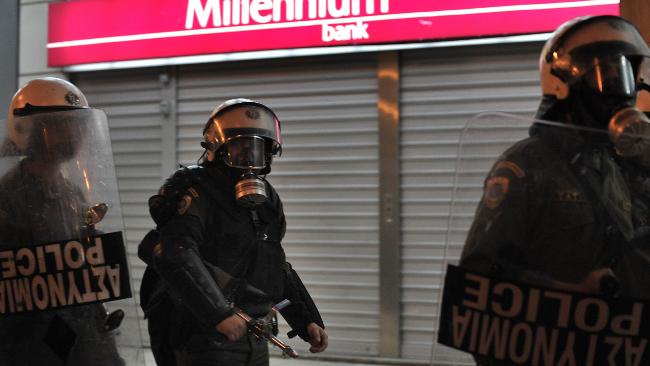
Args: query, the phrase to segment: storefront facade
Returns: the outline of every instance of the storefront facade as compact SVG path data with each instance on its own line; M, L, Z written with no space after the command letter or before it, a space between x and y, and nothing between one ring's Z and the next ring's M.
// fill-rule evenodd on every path
M537 59L548 29L491 33L482 29L476 34L440 34L423 38L408 26L403 39L398 37L399 22L379 26L379 41L371 40L374 17L385 16L391 23L399 18L389 11L396 1L351 1L348 15L364 17L347 29L316 22L317 35L299 37L300 29L270 30L293 32L297 40L285 35L275 51L264 44L253 50L234 33L225 33L227 48L198 51L203 43L214 44L213 37L191 42L190 52L159 40L165 47L121 45L116 42L97 42L85 45L65 43L68 32L54 29L66 3L21 1L20 83L42 74L65 76L79 86L93 106L105 110L109 119L133 279L137 290L145 266L135 255L138 242L153 225L148 213L147 200L179 165L194 164L201 153L200 132L210 111L225 98L242 97L254 98L274 108L282 121L283 155L274 162L270 179L283 199L289 227L283 244L289 260L302 276L320 308L330 336L330 350L322 357L394 360L418 364L467 362L467 356L438 347L432 357L444 264L457 260L482 186L463 187L467 226L447 228L459 136L467 121L479 112L497 110L532 117L540 100ZM203 13L211 2L202 1L190 24L189 10L177 16L187 31L197 24L213 30L226 25L226 10L219 6L220 24L215 24L215 4L210 17ZM561 16L574 17L567 9L585 14L618 13L618 1L582 1L594 7L563 8ZM302 21L332 17L324 1L303 1ZM273 7L248 14L250 23L273 24ZM526 131L502 131L484 142L501 143L516 139ZM146 325L140 313L128 314L127 321L146 338ZM298 21L298 2L285 1L281 17L291 13ZM244 16L229 9L228 25L245 26ZM477 156L475 174L483 176L489 167L485 157ZM509 10L523 19L539 9ZM444 24L471 24L470 19L446 19ZM322 43L337 38L348 42L332 48ZM431 12L410 18L427 25ZM82 52L73 48L87 47L98 52ZM94 34L90 40L116 36ZM295 341L298 350L306 354L306 347ZM198 2L180 1L189 9ZM250 1L263 7L272 1ZM233 6L246 1L223 1ZM219 32L200 36L219 37ZM441 40L450 37L472 40ZM567 2L547 1L558 6ZM50 66L46 64L49 48ZM171 32L162 28L157 33Z

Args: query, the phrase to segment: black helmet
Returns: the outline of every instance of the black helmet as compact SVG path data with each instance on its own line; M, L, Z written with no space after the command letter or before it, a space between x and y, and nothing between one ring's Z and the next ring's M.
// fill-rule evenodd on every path
M603 98L595 107L615 109L620 107L601 106L602 104L617 103L624 99L627 107L633 105L636 94L636 75L642 58L650 57L650 50L634 25L621 17L607 15L582 17L571 20L560 26L546 43L540 57L540 80L544 98L537 117L546 118L550 110L568 100L580 101L579 91L589 90L588 92ZM612 111L608 111L598 118L598 127L604 127L611 116L605 115Z

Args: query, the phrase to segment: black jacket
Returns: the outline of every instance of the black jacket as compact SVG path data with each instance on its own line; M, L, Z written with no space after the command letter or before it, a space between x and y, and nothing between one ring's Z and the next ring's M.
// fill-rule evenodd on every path
M173 174L150 200L150 211L158 226L159 235L152 235L153 240L144 240L139 249L139 256L151 266L143 281L141 299L146 314L151 316L157 305L164 303L166 296L174 300L169 303L173 313L171 322L172 346L179 349L191 334L214 334L215 325L233 313L230 303L255 314L258 303L275 303L288 298L292 304L280 312L293 329L291 336L296 334L308 341L307 326L311 321L323 326L320 314L296 273L287 262L281 244L286 224L281 201L272 186L266 183L269 198L264 204L253 210L238 206L235 200L234 183L223 164L205 163L203 165L183 168ZM262 291L265 295L249 291L251 286ZM219 277L223 271L227 279ZM157 282L157 276L163 281ZM159 319L171 319L167 316Z

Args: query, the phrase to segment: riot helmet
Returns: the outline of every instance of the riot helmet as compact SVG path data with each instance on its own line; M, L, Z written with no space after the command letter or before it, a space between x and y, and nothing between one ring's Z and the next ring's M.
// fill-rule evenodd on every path
M88 103L82 92L73 84L65 80L52 77L45 77L31 80L17 91L13 97L8 110L7 127L8 140L18 155L35 156L54 162L64 161L75 155L83 134L84 125L71 117L71 113L64 114L59 112L90 109Z
M592 128L607 129L611 119L617 112L634 106L637 92L636 83L641 62L650 55L650 50L634 25L621 17L605 15L576 18L565 23L557 29L546 43L540 57L540 76L543 99L537 117L545 119L560 119L561 121Z
M207 152L209 161L220 161L239 177L235 186L237 202L245 206L254 206L266 201L266 188L262 176L270 172L273 156L281 154L282 144L281 140L279 119L271 109L263 104L248 99L239 98L228 100L214 109L203 130L203 140L201 145Z

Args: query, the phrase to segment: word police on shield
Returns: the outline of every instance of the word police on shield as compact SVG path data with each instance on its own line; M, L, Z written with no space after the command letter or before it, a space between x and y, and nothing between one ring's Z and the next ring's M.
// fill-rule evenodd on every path
M438 342L482 357L502 361L506 364L542 365L649 365L648 340L650 336L650 320L646 310L650 305L649 301L620 298L608 298L569 293L547 288L539 288L510 281L504 281L469 272L450 264L447 270L439 329Z
M0 251L0 315L38 311L99 302L104 302L131 297L128 270L121 231L88 238L82 241L72 240Z

